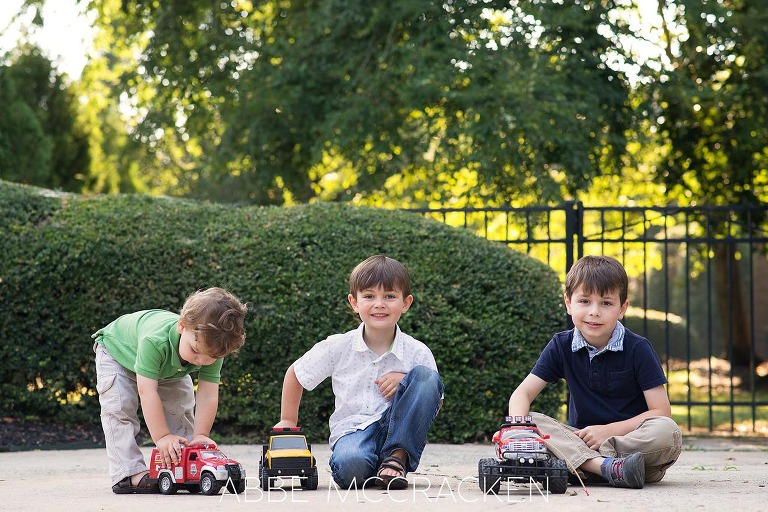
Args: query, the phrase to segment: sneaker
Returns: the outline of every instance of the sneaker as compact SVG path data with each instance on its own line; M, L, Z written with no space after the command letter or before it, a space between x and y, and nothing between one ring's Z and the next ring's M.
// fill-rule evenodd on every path
M612 487L641 489L644 485L645 470L644 457L642 453L635 453L626 457L620 458L608 457L601 465L601 474L608 482Z

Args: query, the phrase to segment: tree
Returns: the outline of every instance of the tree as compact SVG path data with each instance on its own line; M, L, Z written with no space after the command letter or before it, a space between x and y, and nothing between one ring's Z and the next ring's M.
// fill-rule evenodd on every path
M43 55L38 47L22 44L13 51L10 65L0 66L0 153L0 178L67 191L80 191L89 163L87 138L78 121L78 103L64 76L56 72L51 61Z
M381 3L354 0L238 2L212 4L206 1L164 2L93 0L98 26L105 37L99 45L107 60L131 47L140 57L133 69L125 68L120 86L112 89L133 107L131 161L146 161L149 169L173 166L183 170L180 186L197 195L213 193L214 198L261 203L283 203L288 197L303 202L317 195L327 175L339 169L354 170L337 191L325 195L334 200L384 188L389 178L421 176L423 187L440 187L454 175L466 173L472 185L465 196L507 201L522 197L550 202L587 185L591 178L615 167L624 150L625 132L633 126L626 75L609 67L606 55L622 51L613 35L627 30L612 18L613 2L455 1L410 0Z
M761 2L746 0L683 0L673 3L659 2L666 21L667 46L665 54L668 62L648 88L651 115L662 146L667 148L659 179L678 192L677 197L699 205L759 204L768 200L768 51L768 14ZM726 334L725 350L732 350L734 363L745 366L750 365L752 343L739 270L738 249L731 237L754 229L767 220L754 218L727 218L708 226L714 236L723 241L714 245L715 283L720 300L731 307L721 307L721 323Z
M652 108L651 118L669 150L660 177L670 186L679 186L700 204L757 204L768 199L767 194L754 186L764 182L768 159L768 41L768 12L758 6L759 2L744 0L720 1L706 0L686 1L672 5L677 35L670 29L667 53L670 63L651 84Z
M30 106L20 99L17 90L17 85L8 75L6 67L0 67L0 108L4 112L0 116L0 177L12 181L31 183L39 183L44 182L49 172L52 148L52 141L44 135L40 121Z

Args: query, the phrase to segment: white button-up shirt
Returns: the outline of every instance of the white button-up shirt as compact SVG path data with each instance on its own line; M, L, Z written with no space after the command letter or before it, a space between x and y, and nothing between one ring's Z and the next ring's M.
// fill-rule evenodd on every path
M370 350L363 339L364 323L356 329L346 333L333 335L315 345L293 364L297 379L304 389L312 390L328 377L332 377L332 387L335 398L335 410L329 419L330 433L329 442L331 446L343 435L356 430L365 428L380 418L392 402L382 396L375 381L382 376L391 372L407 373L419 364L437 371L435 359L429 348L423 343L404 333L397 327L393 344L388 352L378 355Z

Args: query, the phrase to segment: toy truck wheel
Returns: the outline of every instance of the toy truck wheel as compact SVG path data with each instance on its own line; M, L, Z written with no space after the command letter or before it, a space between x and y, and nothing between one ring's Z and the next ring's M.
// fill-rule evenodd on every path
M235 494L240 494L244 492L246 483L245 480L240 480L236 481L232 481L228 482L227 487L228 492Z
M161 493L167 495L171 495L176 493L177 488L171 477L168 473L163 473L158 480L158 486Z
M308 490L316 490L318 487L318 473L317 468L313 468L309 476L301 481L301 485L303 489Z
M259 470L260 481L261 487L263 491L268 491L270 487L270 481L268 473L264 468L264 467L260 465Z
M213 495L218 494L220 489L220 485L214 476L209 472L205 472L201 477L200 484L200 488L203 494L208 495Z
M482 491L487 494L494 493L492 494L497 494L500 488L500 476L492 476L492 467L496 465L496 460L489 458L485 458L480 460L478 464L479 484Z
M547 461L548 475L548 488L550 493L555 494L561 494L566 492L568 484L568 471L567 464L564 460L556 459L551 459Z

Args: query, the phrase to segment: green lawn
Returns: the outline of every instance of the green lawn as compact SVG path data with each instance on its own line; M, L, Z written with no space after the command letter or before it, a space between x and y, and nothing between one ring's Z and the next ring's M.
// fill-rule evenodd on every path
M768 406L757 406L753 416L752 406L734 406L732 412L730 404L732 388L734 402L752 402L752 393L739 387L740 379L734 378L732 387L727 362L715 359L711 365L705 361L692 362L689 376L685 363L679 363L667 373L669 382L668 393L671 401L709 402L710 370L712 370L713 405L695 406L688 407L683 405L672 406L672 417L685 432L697 434L740 435L749 435L768 436ZM755 394L755 402L768 402L768 389L758 389ZM564 403L559 410L559 421L566 421L567 408ZM691 391L689 397L688 392L689 386Z
M695 406L687 407L682 405L672 406L673 419L685 430L694 433L743 434L768 435L768 406L757 406L753 414L752 406L742 405L729 406L729 402L752 402L752 394L749 389L738 388L740 381L737 376L732 380L728 372L722 372L720 365L713 373L711 379L713 392L711 399L712 405ZM710 402L709 390L710 377L698 367L694 366L690 373L685 369L669 370L668 377L669 382L668 393L671 401ZM755 393L755 401L768 402L768 390L758 389Z

